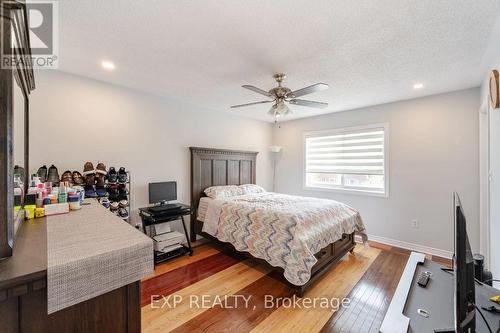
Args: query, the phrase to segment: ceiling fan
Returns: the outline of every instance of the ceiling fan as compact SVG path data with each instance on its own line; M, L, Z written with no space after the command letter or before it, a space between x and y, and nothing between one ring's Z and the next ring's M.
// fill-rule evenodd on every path
M271 100L262 101L243 104L231 106L231 108L238 108L253 105L269 103L274 103L268 113L277 119L278 118L286 115L291 112L289 108L285 103L307 107L320 108L327 108L328 103L299 99L296 98L309 94L325 90L330 87L324 83L319 83L300 89L293 91L286 87L282 86L282 82L286 78L286 74L280 73L276 73L273 78L278 82L278 86L267 91L264 90L251 85L243 85L242 87L263 95L271 99Z

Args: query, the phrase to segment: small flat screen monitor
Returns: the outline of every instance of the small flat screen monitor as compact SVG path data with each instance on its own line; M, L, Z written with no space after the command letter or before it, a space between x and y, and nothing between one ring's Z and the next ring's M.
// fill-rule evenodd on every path
M177 200L177 185L175 181L171 181L167 182L149 183L149 204L155 204L167 202Z

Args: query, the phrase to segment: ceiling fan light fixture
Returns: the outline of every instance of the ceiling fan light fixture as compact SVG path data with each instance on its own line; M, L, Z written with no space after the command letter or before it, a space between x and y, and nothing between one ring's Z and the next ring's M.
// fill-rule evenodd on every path
M287 115L289 112L290 114L290 109L282 102L278 102L272 106L268 113L272 116L276 118L278 118Z
M299 99L295 99L295 98L321 91L330 88L326 83L317 83L301 89L293 91L289 88L282 85L283 80L285 79L286 75L282 73L274 74L275 79L278 84L278 86L267 91L250 85L243 85L242 87L271 98L271 100L235 105L231 106L231 108L236 108L265 103L274 103L267 113L276 119L285 116L292 112L284 102L295 105L312 108L324 108L328 107L328 103Z
M278 103L275 110L277 115L283 116L289 113L290 111L290 109L282 102L280 103Z

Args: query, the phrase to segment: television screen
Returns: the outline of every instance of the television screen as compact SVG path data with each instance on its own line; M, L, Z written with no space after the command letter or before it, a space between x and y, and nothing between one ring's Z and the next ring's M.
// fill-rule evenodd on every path
M168 182L149 183L149 204L153 204L171 201L177 200L177 186L175 181Z
M475 332L475 293L474 264L473 257L468 238L466 228L466 220L458 194L454 193L455 219L455 247L454 262L455 284L455 329L457 333L468 332Z

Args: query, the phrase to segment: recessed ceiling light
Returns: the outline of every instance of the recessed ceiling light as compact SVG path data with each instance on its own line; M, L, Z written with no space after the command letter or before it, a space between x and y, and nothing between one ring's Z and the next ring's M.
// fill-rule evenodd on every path
M414 84L413 88L416 89L421 89L425 86L424 85L423 83L418 83Z
M115 68L115 64L113 62L107 61L102 61L102 63L101 64L104 69L109 70L114 70Z

